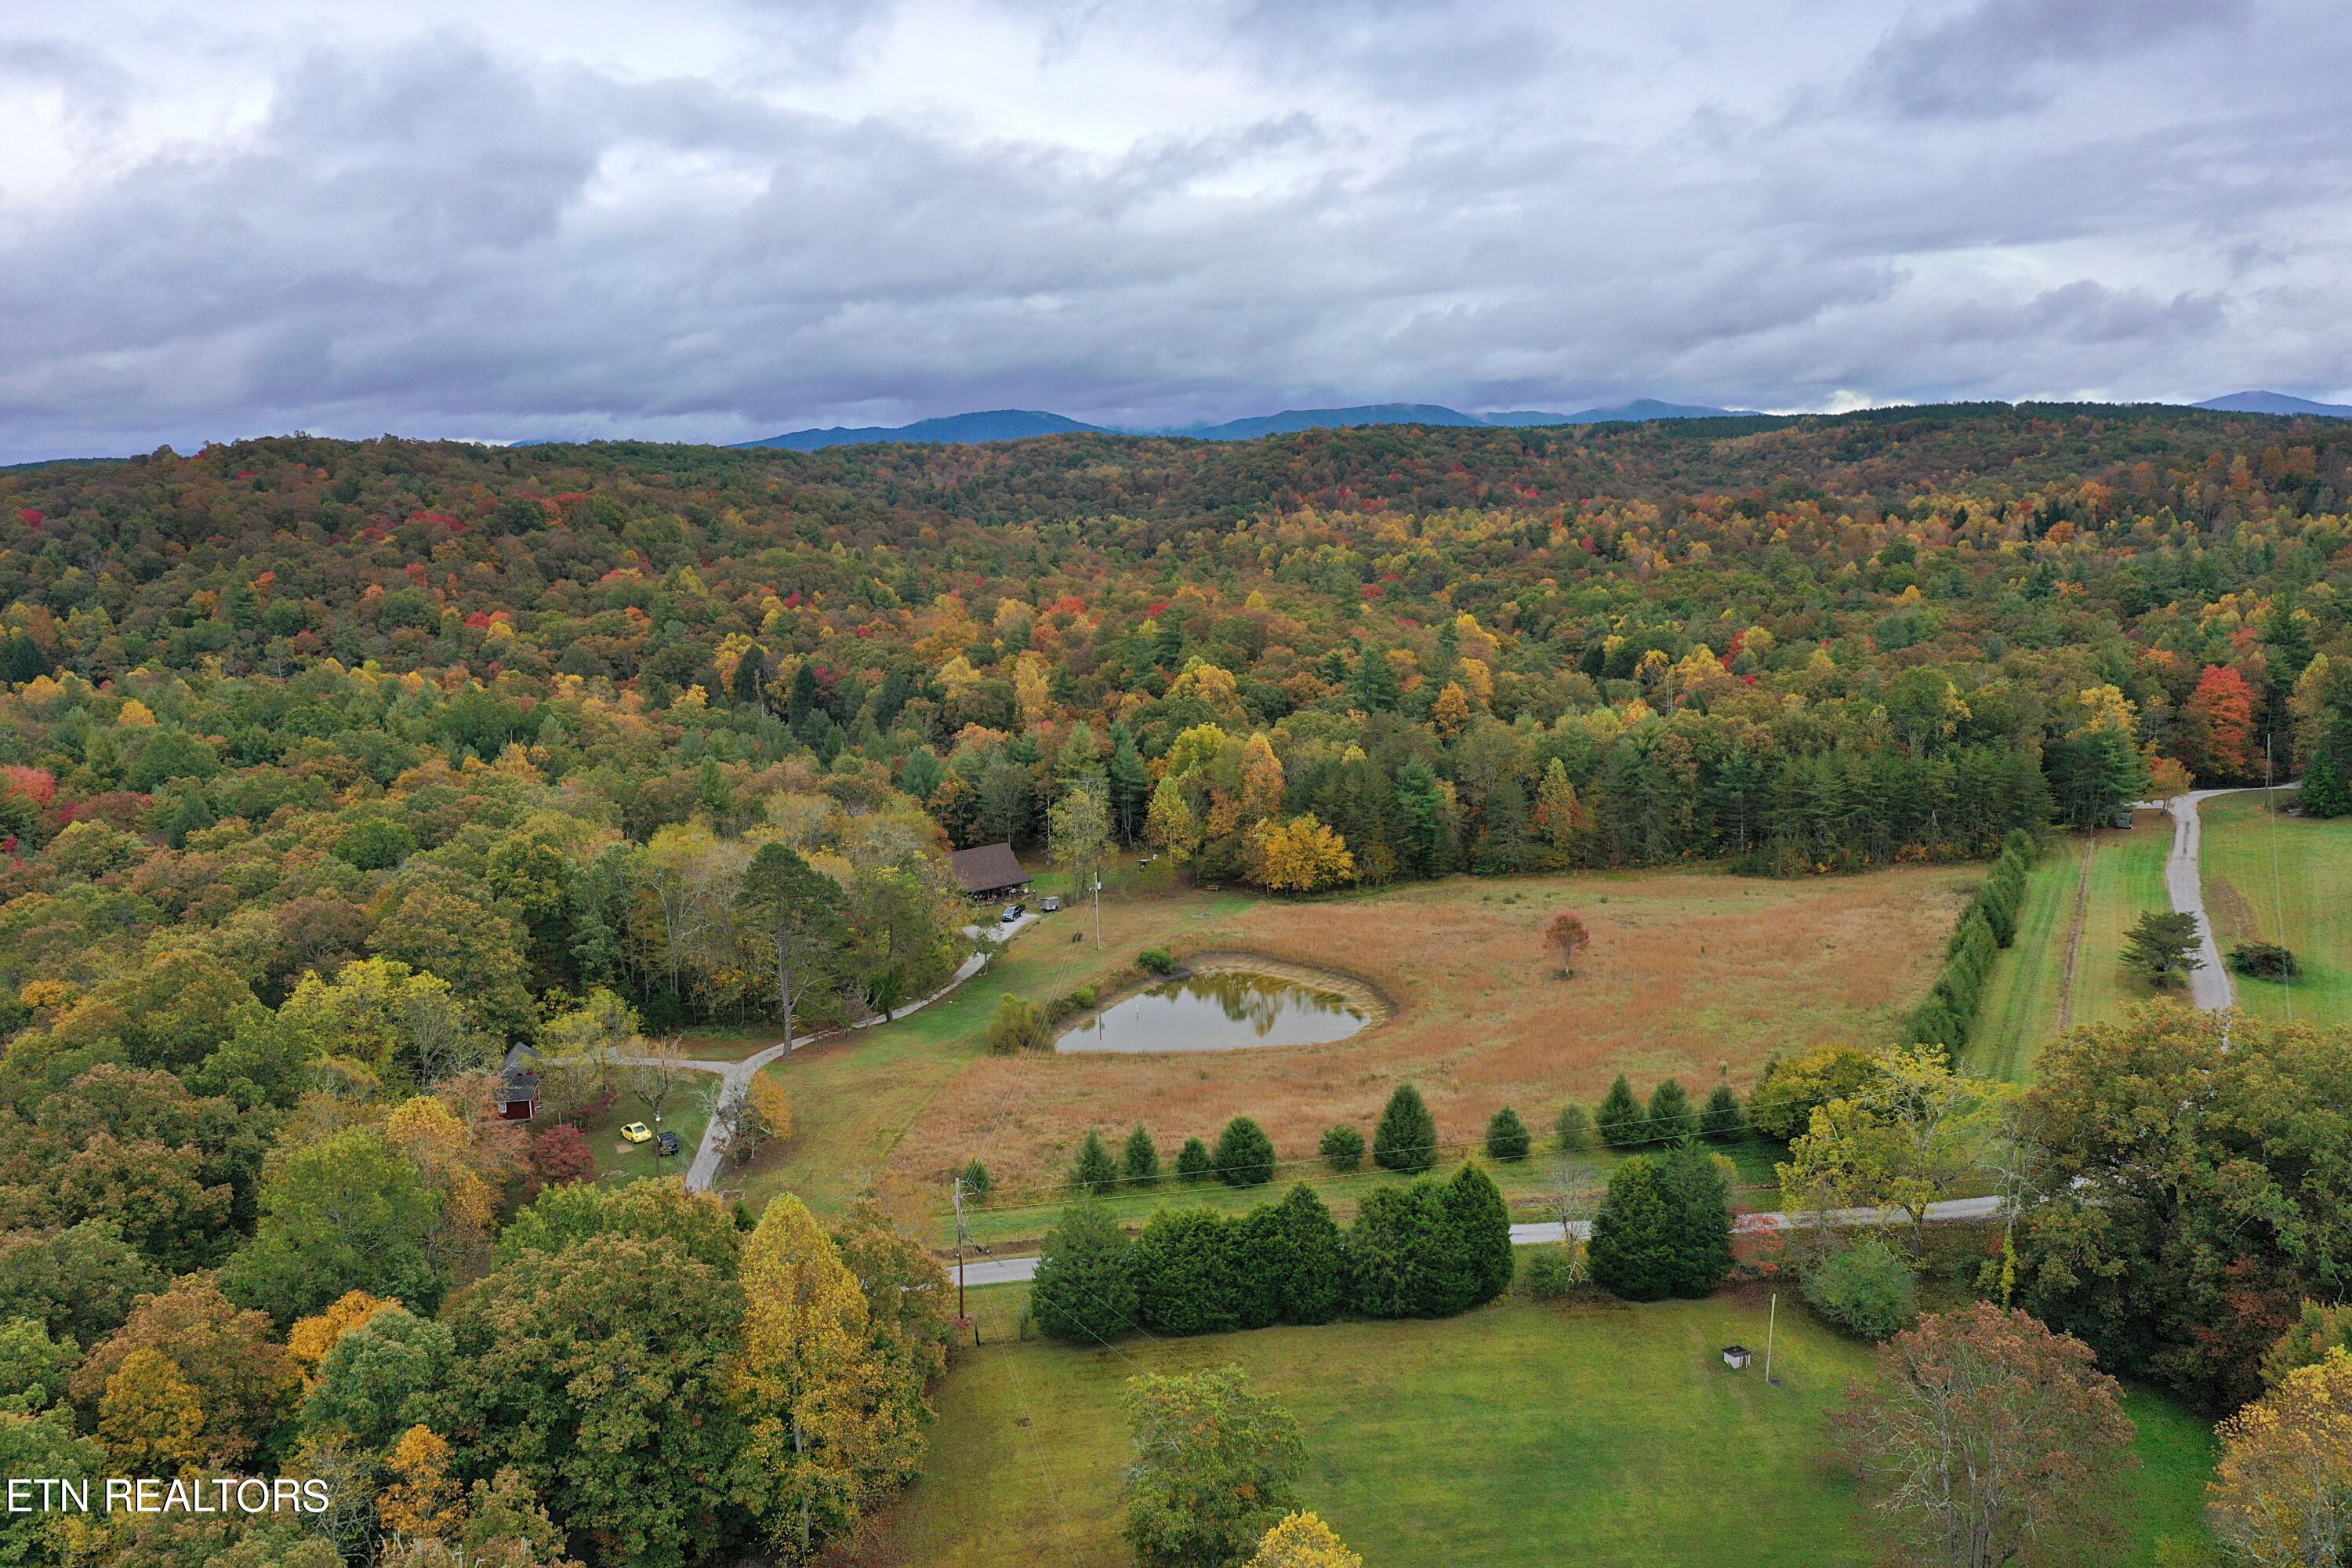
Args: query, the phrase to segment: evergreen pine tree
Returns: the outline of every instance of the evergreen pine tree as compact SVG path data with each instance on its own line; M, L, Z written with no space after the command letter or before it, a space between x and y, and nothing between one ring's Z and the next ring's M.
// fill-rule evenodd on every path
M1673 1294L1678 1279L1675 1219L1655 1156L1643 1154L1622 1160L1612 1173L1606 1192L1595 1214L1588 1256L1595 1282L1625 1300L1655 1301Z
M1228 1331L1242 1325L1234 1222L1215 1209L1195 1206L1160 1208L1129 1251L1129 1268L1134 1283L1137 1324L1148 1333L1184 1335Z
M1514 1109L1507 1106L1497 1110L1490 1120L1485 1135L1485 1147L1488 1157L1500 1162L1514 1162L1526 1159L1531 1147L1531 1134Z
M1514 1270L1508 1210L1493 1180L1475 1163L1465 1164L1446 1184L1446 1208L1456 1235L1456 1253L1465 1271L1465 1308L1495 1300L1507 1288Z
M1160 1160L1155 1143L1142 1124L1138 1123L1128 1137L1122 1153L1122 1173L1128 1184L1143 1187L1156 1186L1160 1177Z
M1213 1162L1219 1177L1227 1184L1236 1186L1262 1185L1273 1179L1276 1156L1270 1139L1254 1120L1244 1116L1233 1119L1224 1129L1216 1146Z
M1367 646L1362 648L1350 687L1351 696L1367 713L1391 711L1397 708L1402 699L1402 687L1393 664L1383 648Z
M1052 1338L1077 1343L1108 1343L1131 1331L1138 1306L1128 1259L1129 1241L1100 1203L1083 1201L1066 1206L1059 1224L1047 1235L1032 1289L1031 1310L1041 1331Z
M1462 1309L1454 1303L1463 1299L1457 1284L1467 1271L1454 1256L1461 1240L1445 1202L1445 1185L1431 1178L1405 1186L1382 1186L1365 1195L1347 1238L1350 1300L1356 1313L1376 1319L1442 1316Z
M1733 1260L1727 1185L1716 1156L1696 1146L1685 1146L1660 1158L1661 1184L1670 1209L1670 1247L1673 1258L1670 1289L1677 1296L1696 1300L1711 1293L1729 1273Z
M1348 1283L1346 1258L1340 1232L1328 1209L1310 1187L1303 1183L1295 1185L1279 1205L1284 1261L1281 1321L1295 1324L1318 1324L1334 1321L1346 1302Z
M2331 818L2352 815L2352 710L2329 712L2320 726L2318 737L2312 745L2298 800L2306 817Z
M1181 1145L1176 1163L1176 1171L1180 1179L1188 1183L1197 1183L1207 1178L1214 1166L1207 1147L1199 1137L1192 1137Z
M1347 1173L1360 1169L1366 1146L1363 1137L1355 1128L1341 1125L1328 1129L1320 1140L1319 1151L1327 1164L1335 1172Z
M1137 842L1142 831L1151 787L1146 765L1138 750L1134 735L1124 722L1115 722L1111 727L1112 753L1107 768L1112 821L1122 841L1130 845Z
M984 1203L993 1181L984 1163L976 1158L968 1163L961 1173L961 1179L966 1195L976 1201Z
M1696 1134L1699 1129L1699 1119L1684 1088L1676 1079L1667 1079L1655 1087L1648 1107L1648 1141L1654 1142L1674 1142Z
M1560 1151L1567 1153L1581 1153L1590 1149L1593 1140L1593 1126L1591 1113L1580 1103L1570 1101L1559 1111L1555 1123L1555 1135Z
M1387 1102L1377 1127L1373 1143L1373 1160L1380 1168L1413 1175L1430 1170L1437 1161L1437 1131L1434 1119L1419 1092L1410 1084L1400 1084Z
M1744 1113L1738 1095L1728 1083L1718 1083L1712 1091L1700 1118L1700 1129L1706 1139L1719 1142L1736 1140L1745 1129Z
M1286 1279L1291 1265L1286 1243L1285 1226L1279 1204L1263 1204L1227 1226L1226 1238L1233 1284L1236 1327L1246 1331L1268 1327L1282 1321Z
M1090 1129L1072 1165L1069 1177L1070 1184L1082 1193L1093 1195L1106 1195L1116 1188L1118 1179L1118 1168L1095 1131Z
M1591 1118L1600 1142L1603 1147L1618 1149L1633 1147L1647 1141L1647 1117L1633 1092L1626 1076L1618 1075Z

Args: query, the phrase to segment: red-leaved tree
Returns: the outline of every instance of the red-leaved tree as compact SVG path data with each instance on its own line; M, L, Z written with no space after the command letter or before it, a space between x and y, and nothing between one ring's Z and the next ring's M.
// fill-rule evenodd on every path
M1571 974L1576 958L1591 942L1591 935L1580 917L1573 912L1562 912L1555 917L1547 928L1544 940L1547 947L1557 958L1563 977Z
M2235 667L2208 665L2182 710L2183 733L2189 762L2200 781L2245 778L2256 772L2253 756L2255 692Z

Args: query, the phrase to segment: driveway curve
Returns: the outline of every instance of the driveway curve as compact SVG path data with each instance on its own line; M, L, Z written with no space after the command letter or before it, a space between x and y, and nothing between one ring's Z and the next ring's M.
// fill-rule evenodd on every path
M703 1136L684 1179L688 1191L710 1191L719 1173L726 1142L724 1129L729 1115L746 1095L756 1075L775 1060L826 1037L821 1031L776 1043L738 1061L688 1059L678 1064L687 1069L716 1075L719 1081ZM992 928L966 927L966 935L985 940L946 983L931 994L885 1016L877 1014L849 1025L851 1029L864 1029L900 1019L948 995L984 969L994 952L1037 921L1037 912L1029 910L1014 922ZM647 1058L614 1058L615 1066L647 1065Z

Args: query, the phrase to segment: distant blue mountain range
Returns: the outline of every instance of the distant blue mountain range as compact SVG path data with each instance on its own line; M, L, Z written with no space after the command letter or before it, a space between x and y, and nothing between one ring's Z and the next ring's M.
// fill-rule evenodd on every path
M1090 425L1045 411L1010 409L972 412L931 418L899 426L824 427L800 430L734 444L742 447L777 447L806 451L844 445L877 443L977 444L1068 433L1171 437L1210 441L1237 441L1315 429L1390 425L1496 428L1526 428L1659 420L1752 416L1753 412L1642 399L1570 413L1517 409L1474 415L1444 405L1398 403L1293 410L1218 423L1178 426L1116 427ZM2327 404L2268 391L2245 391L2192 405L2206 411L2278 416L2352 418L2352 405ZM517 446L551 445L566 440L560 437L516 442Z
M2195 404L2198 408L2212 411L2284 416L2313 416L2336 418L2352 418L2352 405L2326 404L2268 391L2244 391Z
M1475 416L1436 405L1388 404L1286 411L1215 424L1114 429L1083 423L1038 410L995 410L930 418L902 426L833 427L806 429L735 444L740 447L778 447L806 451L839 445L868 443L979 443L1061 433L1094 433L1162 436L1216 441L1238 441L1313 429L1388 425L1485 427L1526 427L1663 419L1733 416L1740 411L1641 399L1623 405L1585 409L1577 413L1517 411Z
M929 418L898 427L834 427L801 430L733 445L749 447L780 447L805 451L840 445L876 443L968 444L1012 440L1049 434L1098 432L1103 429L1046 412L1024 410L994 410Z

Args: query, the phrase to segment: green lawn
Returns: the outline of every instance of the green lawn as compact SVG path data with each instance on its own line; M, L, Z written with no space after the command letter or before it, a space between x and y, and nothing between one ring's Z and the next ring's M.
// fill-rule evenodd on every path
M890 1515L876 1563L991 1568L995 1564L1126 1565L1118 1491L1128 1444L1120 1394L1129 1375L1235 1363L1298 1419L1310 1459L1302 1494L1367 1561L1385 1568L1588 1564L1696 1568L1874 1563L1850 1480L1833 1458L1833 1408L1871 1363L1868 1350L1822 1331L1790 1297L1780 1301L1773 1387L1759 1364L1734 1373L1719 1359L1723 1344L1764 1345L1763 1301L1734 1297L1645 1306L1542 1307L1517 1299L1452 1321L1346 1324L1167 1342L1134 1341L1109 1351L1005 1341L1024 1287L973 1293L986 1344L964 1353L939 1393L940 1415L925 1472ZM2136 1480L2131 1563L2153 1563L2158 1536L2194 1533L2210 1443L2195 1421L2153 1394L2133 1394L2145 1468Z
M625 1072L620 1080L620 1095L613 1108L598 1116L582 1118L580 1125L597 1161L599 1180L618 1182L654 1176L684 1176L703 1135L709 1118L708 1092L719 1082L713 1074L690 1074L665 1106L663 1120L656 1124L641 1100L630 1091ZM667 1159L656 1157L655 1142L634 1145L623 1142L617 1130L625 1123L643 1121L654 1131L677 1131L682 1143L679 1155Z
M2084 838L2072 832L2055 837L2029 879L2015 941L1996 963L1965 1058L1973 1071L2009 1081L2029 1081L2036 1057L2063 1026L2111 1021L2127 1005L2158 994L2121 964L2125 932L2143 913L2170 910L2163 872L2174 834L2168 813L2141 812L2132 831L2100 830L2093 848L2088 878L2084 878ZM2070 994L2066 980L2067 957L2079 915L2082 934Z
M2202 873L2209 911L2222 952L2237 942L2256 940L2281 942L2295 954L2302 971L2290 984L2232 976L2239 1005L2252 1016L2283 1019L2291 1008L2297 1021L2337 1025L2352 1023L2352 817L2323 821L2266 812L2264 795L2248 793L2207 802L2203 806Z
M764 1023L748 1026L715 1026L690 1032L678 1037L684 1054L692 1060L740 1060L782 1041L781 1026Z

